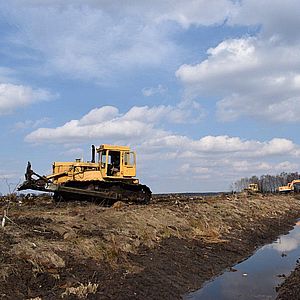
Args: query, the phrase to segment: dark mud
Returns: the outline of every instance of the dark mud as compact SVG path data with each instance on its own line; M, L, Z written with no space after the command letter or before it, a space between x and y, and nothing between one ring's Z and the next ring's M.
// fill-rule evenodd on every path
M294 214L293 213L285 218L281 219L274 223L274 220L264 220L255 226L253 232L240 232L232 233L227 236L228 242L220 244L209 244L196 240L183 240L175 238L171 238L164 241L159 249L154 250L146 249L131 259L144 268L143 272L136 275L129 276L120 281L120 285L117 290L115 286L113 290L108 287L102 295L103 299L180 299L186 293L199 287L206 281L216 276L225 269L249 256L258 247L264 244L272 241L281 233L286 232L292 228L293 222L298 213ZM109 296L105 298L106 292Z
M218 275L225 269L249 256L260 246L275 240L278 235L289 231L300 214L300 206L295 202L285 213L280 212L280 205L278 204L278 214L269 215L259 207L256 211L258 215L250 221L248 217L236 219L240 216L226 212L226 226L231 229L225 232L217 239L207 239L204 232L203 236L188 237L183 231L177 236L173 235L167 236L152 246L140 243L136 252L125 252L113 247L103 260L94 255L79 256L67 250L78 242L79 236L84 242L87 238L105 240L106 234L103 225L93 225L94 220L87 210L83 211L74 204L70 206L62 205L61 210L49 211L44 207L39 208L47 217L39 216L37 206L33 207L32 213L25 207L15 209L15 222L20 228L10 224L5 230L0 230L0 299L33 299L39 297L43 299L80 299L79 291L66 293L81 284L88 285L88 283L97 284L97 288L92 292L84 294L83 298L92 299L180 299L185 294L202 286L204 282ZM184 221L195 213L194 208L204 205L200 203L179 209L176 205L165 202L161 204L155 203L146 207L130 207L116 212L118 221L119 214L124 213L125 218L120 220L120 226L127 227L127 212L136 211L136 222L139 222L140 215L153 210L153 217L157 217L158 211L168 208L167 213L174 212L174 218L180 216ZM291 276L279 290L279 299L299 299L299 286L295 280L300 277L299 267L295 272L295 279ZM48 244L55 243L56 247L50 260L37 261L42 258L30 256L37 245L43 243L40 251L45 251ZM68 223L77 234L77 238L69 239L63 231L54 231L52 224L64 226ZM207 212L217 214L220 209L219 203L224 204L224 198L211 202L204 200ZM94 214L104 218L110 210L94 207ZM62 221L59 217L65 208L65 216L79 216L74 224L69 224L74 218ZM11 250L21 242L29 248L24 252ZM128 230L123 232L124 237L130 234L131 242L137 241L136 233L130 233L130 226ZM236 203L247 210L247 199ZM106 230L112 230L116 224L109 219L111 226ZM167 225L170 230L179 230L175 225ZM89 204L80 205L89 209ZM113 238L112 245L117 242ZM87 224L95 226L90 228ZM155 230L160 231L158 226Z
M137 255L131 255L129 260L144 270L136 274L129 274L125 267L117 270L111 268L108 264L98 263L93 260L76 261L66 253L59 253L65 259L66 267L62 269L49 269L45 272L30 273L32 266L24 261L18 260L13 262L17 268L7 281L0 286L2 299L22 299L40 297L44 299L57 299L62 294L66 287L76 286L79 282L87 282L91 281L100 283L96 294L87 296L90 299L180 299L183 294L198 288L206 281L214 277L227 268L248 256L259 246L275 239L278 234L288 230L291 226L294 215L290 215L286 220L282 219L278 222L263 220L267 230L261 230L260 223L255 229L255 233L242 232L237 235L227 237L231 243L209 244L196 240L184 240L172 237L163 241L158 249L143 248ZM295 297L299 291L299 286L293 280L284 291L286 296L277 299L300 299ZM11 257L2 257L1 264L12 263ZM70 295L66 299L79 299L75 296Z
M291 300L291 299L295 300L299 300L300 298L300 266L298 261L298 265L296 268L291 274L277 290L278 293L277 300Z

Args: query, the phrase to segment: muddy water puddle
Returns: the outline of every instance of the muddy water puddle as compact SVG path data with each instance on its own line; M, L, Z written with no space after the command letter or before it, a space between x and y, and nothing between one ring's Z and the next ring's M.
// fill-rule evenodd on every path
M184 296L184 300L198 300L203 299L207 300L211 299L215 300L224 299L276 299L276 286L283 282L284 278L289 275L291 271L295 268L297 260L300 256L300 221L298 221L292 230L288 234L280 236L275 242L264 246L255 252L251 257L235 266L210 282L206 284L203 288L199 290Z

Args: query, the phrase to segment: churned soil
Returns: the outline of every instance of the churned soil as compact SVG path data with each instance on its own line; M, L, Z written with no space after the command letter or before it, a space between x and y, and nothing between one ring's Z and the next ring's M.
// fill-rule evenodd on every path
M4 227L0 229L0 299L180 299L184 295L202 286L204 282L218 275L227 268L251 255L255 249L264 244L273 241L277 236L290 230L296 218L300 217L300 200L292 196L264 195L250 195L244 194L211 196L155 195L150 205L126 205L119 202L110 207L104 207L93 203L81 202L54 203L50 197L22 198L18 197L2 198L0 205L1 211L7 210L7 216ZM299 296L299 287L291 276L279 290L279 299L298 299L280 296L292 289ZM296 280L300 272L298 267L294 273Z
M277 291L278 293L277 300L289 300L293 299L294 300L299 300L300 298L300 266L298 262L298 265L294 271L291 274L283 283L278 289Z

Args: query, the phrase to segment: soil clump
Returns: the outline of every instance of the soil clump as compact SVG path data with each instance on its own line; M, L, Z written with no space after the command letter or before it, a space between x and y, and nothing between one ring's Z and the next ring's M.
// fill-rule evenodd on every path
M298 261L298 264L296 268L290 275L277 289L278 294L276 300L288 300L292 299L299 300L300 298L300 266Z

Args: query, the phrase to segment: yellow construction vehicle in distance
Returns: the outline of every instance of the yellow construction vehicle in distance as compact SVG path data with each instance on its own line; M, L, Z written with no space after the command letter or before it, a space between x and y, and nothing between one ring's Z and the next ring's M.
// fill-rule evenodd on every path
M298 180L293 180L293 181L284 186L282 186L278 187L277 191L280 193L286 193L295 192L299 192L300 190L300 179L296 179Z
M259 187L257 183L250 183L247 188L244 189L245 192L256 193L260 192L259 191Z

